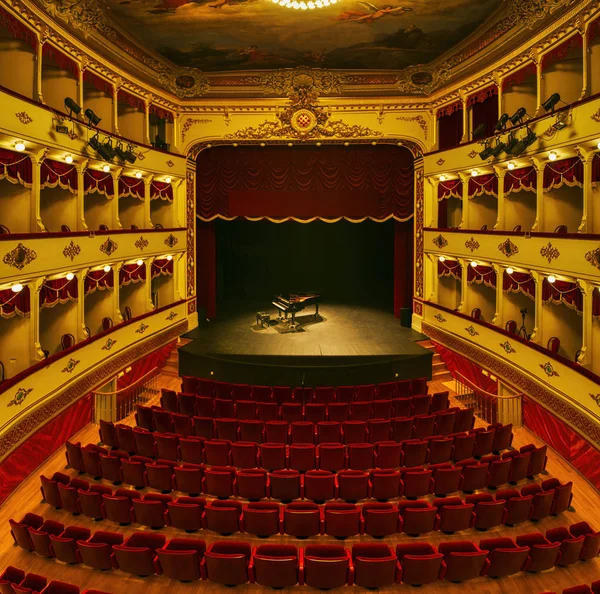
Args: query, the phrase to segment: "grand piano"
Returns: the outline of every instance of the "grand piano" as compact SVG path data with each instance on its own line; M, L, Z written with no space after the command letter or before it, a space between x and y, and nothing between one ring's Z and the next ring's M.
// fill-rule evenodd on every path
M305 307L315 304L315 318L319 317L319 311L320 295L315 292L301 292L303 293L283 294L277 295L272 303L283 313L286 320L289 312L291 315L291 326L295 327L295 316L297 312L302 311Z

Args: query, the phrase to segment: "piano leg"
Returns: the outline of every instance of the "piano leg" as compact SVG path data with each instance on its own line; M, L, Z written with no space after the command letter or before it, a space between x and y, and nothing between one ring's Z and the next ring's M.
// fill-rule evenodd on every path
M294 328L295 326L295 313L296 312L292 311L292 319L291 326L289 327Z
M319 316L319 304L317 303L315 303L316 310L315 313L315 318Z

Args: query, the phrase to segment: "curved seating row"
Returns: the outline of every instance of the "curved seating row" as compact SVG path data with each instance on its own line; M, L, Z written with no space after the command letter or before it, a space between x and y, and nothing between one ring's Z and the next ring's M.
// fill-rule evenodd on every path
M406 397L418 394L426 394L428 390L428 379L425 377L375 384L353 386L292 388L284 386L268 386L230 383L189 376L182 376L182 392L208 397L237 400L254 400L258 402L275 402L279 403L295 401L304 403L313 402L327 403L336 401L341 402L349 402L356 400L390 399L394 397Z
M590 587L586 584L579 585L568 588L562 590L562 594L600 594L600 580L593 582ZM540 594L557 594L554 592L544 592Z
M449 435L474 431L492 431L506 426L500 424L490 425L487 429L481 428L473 429L474 418L470 409L458 409L467 411L469 418L467 423L456 424L456 416L459 412L452 410L434 415L418 415L414 417L395 417L388 419L351 420L343 421L291 421L274 420L265 422L258 420L239 420L232 418L191 417L159 410L153 407L152 414L153 422L140 422L140 415L136 413L137 427L150 432L173 433L185 437L193 435L207 439L217 438L232 441L244 441L286 443L359 443L391 440L399 442L409 439L421 439L434 435ZM101 441L110 445L118 443L121 449L127 449L127 435L120 436L120 433L132 431L127 425L103 422L101 428ZM495 449L491 435L489 451L483 451L482 455Z
M55 476L56 488L42 477L42 494L46 502L76 515L81 513L97 521L107 519L123 525L135 523L155 529L168 525L188 532L205 529L225 534L244 532L264 537L279 534L305 537L326 534L341 538L365 533L376 538L404 532L413 535L439 530L447 533L474 528L483 530L504 524L513 525L558 514L567 510L571 501L571 484L562 485L556 480L546 481L546 489L537 484L526 485L521 491L514 489L498 490L495 496L485 493L469 495L463 500L459 497L442 497L429 501L422 499L400 501L396 504L379 502L360 505L348 503L328 503L321 507L315 503L296 502L285 505L274 502L257 501L269 495L270 486L245 484L255 476L238 475L234 496L243 491L250 504L233 499L207 501L198 497L180 497L176 499L167 494L151 493L144 495L134 490L118 489L113 492L105 486L99 490L74 477L67 485L58 481L67 475ZM339 487L331 477L316 471L307 474L301 484L299 493L287 493L315 501L328 501L339 495ZM409 472L404 478L408 483L412 476ZM350 492L349 497L362 494ZM420 473L416 473L416 480L420 480Z
M246 420L281 420L296 421L305 420L315 422L327 420L366 420L370 418L390 418L394 416L410 416L441 413L449 408L448 391L429 395L418 395L401 398L373 400L360 400L349 402L317 403L285 402L281 404L274 402L258 402L251 400L233 400L198 396L194 394L178 393L163 389L159 408L168 412L192 416L213 417L228 417ZM175 396L166 396L171 393Z
M48 581L46 577L31 573L27 573L23 570L9 565L0 576L0 594L15 594L31 592L42 594L79 594L81 589L77 586L69 583L54 580ZM81 594L106 594L108 593L93 589L85 589Z
M69 527L59 536L50 535L49 556L68 563L83 563L95 569L104 570L115 568L134 575L143 576L162 574L169 578L185 581L204 579L230 586L253 582L280 589L302 583L322 590L352 584L371 588L388 586L398 582L419 585L439 580L462 581L480 576L501 577L524 571L541 571L556 566L566 566L598 554L597 534L587 524L570 526L574 531L589 530L585 535L572 534L567 528L549 529L545 535L538 533L518 536L516 543L510 538L483 539L478 544L470 541L455 541L442 543L436 548L425 542L398 544L395 552L384 544L356 544L349 550L340 545L309 545L302 549L289 545L261 545L253 550L248 543L237 541L220 541L211 543L207 549L204 541L192 538L175 538L168 541L162 533L135 532L125 540L122 533L98 531L92 534L85 528ZM19 523L11 522L11 532L17 544L29 551L34 550L30 529L39 531L45 523L42 517L30 513Z

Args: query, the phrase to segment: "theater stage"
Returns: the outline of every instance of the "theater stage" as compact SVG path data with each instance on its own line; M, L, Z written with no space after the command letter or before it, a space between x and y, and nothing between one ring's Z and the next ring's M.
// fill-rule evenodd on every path
M367 383L378 383L421 376L431 377L432 352L415 343L427 337L401 326L389 311L365 306L331 304L324 301L319 308L321 320L317 322L313 317L314 306L310 306L295 317L303 329L297 332L281 333L272 327L261 330L256 328L256 312L262 309L276 318L276 308L269 303L235 305L219 309L219 318L205 323L184 336L193 341L179 349L179 375L189 375L236 383L301 386L332 385L353 385Z

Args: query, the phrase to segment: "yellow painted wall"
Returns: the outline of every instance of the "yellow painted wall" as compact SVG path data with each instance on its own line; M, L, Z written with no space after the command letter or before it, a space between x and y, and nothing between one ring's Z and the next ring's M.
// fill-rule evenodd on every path
M496 301L495 289L482 284L471 283L467 285L467 295L465 313L469 316L474 308L480 308L483 321L491 323L495 315Z
M119 308L122 313L124 312L126 305L131 309L133 318L139 316L147 312L148 310L147 288L145 282L140 282L122 286L119 289Z
M42 308L40 311L40 339L41 349L49 351L50 356L61 350L60 342L62 335L71 333L75 338L77 335L77 322L78 310L76 302L70 301L64 304L58 304L51 308Z
M116 324L115 313L113 309L113 291L107 289L103 290L98 290L85 296L84 309L84 314L85 324L90 330L92 336L102 331L101 322L104 317L108 317L112 318L114 324Z
M15 375L30 366L30 343L28 339L30 335L30 317L24 318L17 316L8 319L4 318L0 318L0 360L4 364L5 372L5 376L7 379Z
M438 291L438 300L439 304L452 309L456 309L460 304L461 299L460 296L460 281L451 276L447 276L439 278Z
M498 201L496 197L484 194L484 195L471 198L469 207L468 220L465 228L476 229L480 229L483 225L487 225L488 231L494 228L497 218Z
M547 232L553 232L558 225L567 225L569 233L576 233L582 220L583 198L583 192L582 188L564 186L544 192L544 212L540 231Z
M30 226L31 190L20 184L14 184L5 179L0 180L0 223L6 226L13 233L25 233L31 231Z
M44 225L49 232L59 232L63 224L67 225L73 231L77 230L77 202L76 195L68 190L58 187L54 188L45 188L40 191L40 209L42 221Z
M526 191L521 190L517 192L512 192L505 196L504 230L512 231L516 225L521 225L523 231L531 231L536 218L537 202L536 192Z
M563 303L556 305L551 303L542 305L541 339L540 343L545 346L551 337L557 336L561 342L559 354L566 357L574 362L575 354L582 346L582 336L583 326L582 316L574 310L567 307Z
M4 28L0 27L0 85L10 89L30 99L34 99L35 63L35 55L34 51L30 45L24 41L20 40L15 40Z
M119 217L121 225L125 229L129 229L134 224L138 226L141 229L145 227L144 208L144 203L136 197L129 196L119 198Z

